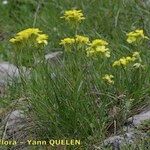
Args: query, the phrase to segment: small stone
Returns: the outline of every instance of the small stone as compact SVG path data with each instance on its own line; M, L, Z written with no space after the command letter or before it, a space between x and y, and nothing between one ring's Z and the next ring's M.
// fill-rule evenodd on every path
M3 0L2 3L3 5L7 5L8 3L8 1L7 0Z
M58 64L60 62L62 54L64 53L60 51L56 52L53 52L45 55L45 59L49 62L53 64Z
M16 110L7 115L5 119L6 125L6 131L5 136L4 138L8 139L6 138L16 137L17 140L17 135L19 132L17 131L19 131L25 126L26 122L26 118L23 111L21 110Z
M104 140L104 146L111 145L115 143L116 145L116 143L120 144L124 138L121 136L114 136L110 137L108 139Z
M18 68L14 65L9 63L10 62L1 62L0 65L0 83L4 83L9 81L13 79L14 79L14 78L19 76L19 72Z
M142 124L143 121L150 120L150 110L146 110L148 111L144 111L137 115L133 116L133 117L128 119L128 121L131 121L132 119L132 124L136 127L137 127Z
M21 81L17 79L19 79L20 79L19 76L20 78L20 74L25 77L29 77L30 73L30 69L27 68L23 66L20 68L19 69L14 65L8 62L0 62L0 92L3 93L1 92L9 82L10 85L13 81L17 80L16 79L19 81Z
M122 127L125 129L125 133L120 135L110 137L103 141L103 144L100 146L103 147L111 146L113 150L120 150L120 147L124 145L132 144L136 143L136 141L143 138L147 138L148 137L146 133L142 133L137 127L141 125L144 122L142 121L150 120L150 108L145 109L143 112L142 112L139 114L132 117L128 119L128 121L125 126Z

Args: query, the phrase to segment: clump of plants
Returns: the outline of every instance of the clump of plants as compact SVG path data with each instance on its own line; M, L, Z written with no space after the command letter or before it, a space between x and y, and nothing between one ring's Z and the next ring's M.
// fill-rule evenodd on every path
M148 38L142 29L138 29L127 34L127 44L132 44L132 50L125 55L119 56L112 47L106 38L96 38L94 39L86 35L80 34L80 24L87 19L86 18L81 10L72 9L74 10L65 11L64 15L60 18L65 20L69 28L74 32L74 36L63 37L60 41L59 46L63 47L63 58L61 63L62 65L53 67L53 66L44 60L44 48L48 43L48 36L38 29L36 28L30 28L20 32L13 38L9 41L13 44L13 54L12 61L19 67L24 66L31 69L30 78L25 79L23 91L28 97L29 102L32 107L32 111L31 115L33 120L36 125L36 131L39 138L46 139L59 139L57 138L68 139L75 138L80 139L85 145L91 145L111 134L116 133L119 128L132 113L133 108L139 103L143 102L145 99L144 95L147 95L148 91L146 88L150 84L149 77L150 74L148 70L147 63L144 59L146 52L142 50L142 46Z

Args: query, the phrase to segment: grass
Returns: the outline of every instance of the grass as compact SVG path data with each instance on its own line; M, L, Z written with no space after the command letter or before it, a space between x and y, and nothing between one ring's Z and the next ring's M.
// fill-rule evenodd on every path
M36 132L39 139L81 139L82 143L81 149L92 149L94 144L100 143L106 138L111 135L123 125L127 118L135 114L146 105L149 105L150 79L150 72L148 67L150 63L149 43L146 41L138 45L134 45L126 43L126 33L138 28L143 29L146 35L150 37L150 23L149 15L150 5L146 5L143 1L137 0L126 1L122 0L111 1L109 0L97 0L71 1L67 0L51 1L47 1L12 0L6 5L0 4L0 34L2 38L0 42L1 59L14 63L13 57L13 49L8 40L17 32L30 27L37 27L45 33L49 35L49 43L45 48L45 54L52 51L63 50L63 58L61 61L62 66L56 66L50 65L46 62L42 62L35 66L31 72L31 77L22 79L21 84L16 82L9 87L9 91L6 97L1 98L0 105L5 108L9 107L12 102L21 97L28 97L28 103L32 106L30 116L36 128L32 128L33 132ZM60 18L65 10L73 8L82 9L86 19L80 26L77 34L86 35L92 40L96 38L102 38L109 42L109 48L111 51L111 58L101 58L95 59L86 57L84 51L69 53L65 52L59 44L60 40L66 37L73 37L75 32L64 20ZM142 60L142 64L146 67L135 69L130 65L126 68L113 68L112 63L116 60L124 56L132 55L133 51L139 51ZM108 74L114 74L115 85L107 85L102 79L103 75ZM68 149L76 149L76 147L68 147ZM114 128L114 121L118 123Z

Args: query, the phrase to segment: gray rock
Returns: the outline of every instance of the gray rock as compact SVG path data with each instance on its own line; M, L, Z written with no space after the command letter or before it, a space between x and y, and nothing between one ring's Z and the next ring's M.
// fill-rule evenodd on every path
M150 0L147 0L145 1L146 5L150 6Z
M22 129L25 125L26 121L26 118L23 111L21 110L16 110L12 112L6 116L5 121L6 122L5 131L4 138L10 138L15 137L17 138L18 131Z
M121 144L129 143L133 143L134 140L136 135L134 134L136 133L131 132L127 132L129 133L125 133L124 135L113 136L108 138L109 139L104 140L104 146L106 146L110 145L114 147L118 147L119 148Z
M16 123L20 122L18 123L23 122L21 120L25 118L24 112L21 110L16 110L12 112L6 117L8 120L7 122L8 126L12 126L16 125Z
M20 68L19 69L14 65L8 62L0 62L0 86L3 85L4 85L9 82L14 80L14 79L19 77L20 75L20 71L23 75L28 76L30 73L30 69L28 69L24 67L21 68L21 70L19 70ZM52 64L56 64L60 63L61 58L62 54L62 52L60 51L56 51L58 52L53 52L46 55L45 54L45 59Z
M19 72L18 68L14 65L9 63L10 62L1 62L0 65L0 82L3 83L7 82L8 80L12 80L14 78L19 76Z
M60 62L63 52L59 51L55 52L49 53L45 55L45 59L49 62L53 64L58 64Z
M124 138L123 137L118 135L119 136L114 136L107 138L109 139L104 140L103 144L105 145L103 146L111 145L115 143L118 143L120 145L122 141Z
M18 144L14 146L11 147L10 150L25 150L26 146L27 148L26 142L29 137L29 132L27 128L29 125L27 120L28 120L24 112L25 111L19 110L15 110L11 112L5 117L4 121L3 119L3 124L5 124L4 131L2 139L7 140L13 140L17 141ZM23 142L23 144L19 143L22 142Z
M5 96L6 90L8 88L6 88L8 84L12 84L13 82L17 80L19 82L21 81L19 77L20 77L20 73L22 73L22 76L27 77L29 77L30 71L30 70L25 67L21 67L21 71L14 65L8 62L0 62L0 97L1 97Z
M144 111L139 114L132 117L127 120L133 123L131 124L135 126L136 127L137 127L142 124L143 121L150 120L150 110L145 110L147 111Z
M3 0L2 3L3 5L7 5L8 4L8 0Z
M135 132L137 131L134 132L126 132L125 134L116 136L109 137L108 139L104 140L103 145L102 143L101 147L111 147L115 150L120 150L121 148L121 146L129 145L130 144L134 144L134 141L135 143L138 138L138 140L143 138L147 136L147 135L139 131Z
M106 147L111 146L113 150L120 150L121 146L131 144L133 144L139 139L147 138L149 136L145 133L143 133L136 128L141 125L144 122L142 121L150 120L150 108L147 108L147 109L139 114L132 117L128 119L128 122L130 122L130 124L128 124L122 128L125 129L124 134L122 134L115 136L110 137L103 141L103 144L99 147Z
M30 69L25 68L27 67L22 66L20 69L20 70L14 65L8 62L0 62L0 84L5 84L10 81L13 81L14 79L19 77L20 75L21 72L23 75L29 75L30 71Z
M19 72L17 67L15 65L11 64L8 62L0 62L0 97L3 97L5 95L6 87L7 83L9 82L9 83L13 81L11 80L13 80L19 76Z

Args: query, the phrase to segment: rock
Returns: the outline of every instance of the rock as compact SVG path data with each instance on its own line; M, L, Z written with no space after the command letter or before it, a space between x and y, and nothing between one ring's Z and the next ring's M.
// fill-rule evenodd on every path
M150 6L150 0L146 0L145 4L146 2L146 5Z
M102 145L107 146L111 146L116 149L118 148L119 149L121 144L129 143L133 143L133 142L135 138L135 136L133 132L128 132L130 133L126 133L123 135L114 136L107 138L109 139L104 140L104 144Z
M1 62L0 65L0 83L4 83L13 79L14 79L14 78L19 76L19 72L18 68L14 65L9 63L10 62Z
M18 122L23 122L21 120L25 118L24 112L21 110L16 110L12 112L11 111L11 115L10 113L6 118L8 119L7 124L8 122L8 126L12 126L16 124Z
M121 148L121 146L125 146L127 145L136 143L137 140L141 139L141 140L145 138L149 138L149 136L145 133L141 132L137 127L140 127L138 126L142 125L143 121L145 121L150 120L150 108L148 108L139 114L132 117L128 119L128 123L124 126L123 125L123 129L125 129L124 134L120 134L118 135L112 136L103 141L103 143L100 147L100 148L103 147L112 147L113 150L120 150Z
M119 136L114 136L107 138L109 139L104 140L103 145L106 146L114 144L118 144L117 145L119 144L119 146L124 138L123 137L118 135Z
M14 79L19 77L20 76L20 72L24 75L28 76L30 73L30 69L27 68L23 66L20 68L19 69L14 65L8 62L0 62L0 84L5 84L6 82L14 80Z
M3 0L2 3L3 5L7 5L8 3L8 1L7 0Z
M12 140L10 141L14 140L17 141L17 145L13 146L11 146L10 150L25 150L27 146L26 143L26 142L29 138L30 134L29 130L26 128L29 127L29 123L27 118L24 112L25 111L19 110L15 110L13 111L7 115L3 121L3 124L5 124L3 136L3 138L1 139L6 140ZM23 144L19 143L22 142L23 142Z
M19 72L17 67L15 65L11 64L8 62L0 62L0 97L3 97L5 94L6 90L6 86L9 81L9 83L11 82L16 78L19 76Z
M143 121L150 120L150 109L145 111L144 111L139 114L132 117L127 120L133 123L131 124L135 126L136 127L137 127L142 124Z
M102 143L101 147L111 147L115 150L121 150L121 147L124 146L128 145L133 144L138 140L136 139L140 140L139 139L143 140L142 139L147 137L147 135L139 131L136 132L136 131L132 132L126 132L125 134L116 136L109 137L108 139L104 140L103 145Z
M24 127L26 122L26 118L23 111L21 110L16 110L12 112L6 116L5 121L6 119L6 123L5 130L6 132L4 136L5 139L9 138L16 137L17 140L17 136L18 132L19 131Z
M61 57L63 53L62 51L59 51L55 52L49 53L45 55L45 59L49 62L53 64L57 64L60 63Z
M4 85L9 82L14 80L14 79L19 77L20 76L19 69L14 65L8 62L0 62L0 88L2 84L3 85ZM60 63L61 58L62 54L62 52L60 51L56 51L58 52L53 52L46 55L45 54L45 59L52 64L56 64ZM22 75L28 76L30 73L30 69L28 69L24 67L23 68L22 66L21 71L24 74Z
M20 77L19 69L14 65L8 62L0 62L0 97L1 97L5 96L7 87L7 85L12 83L12 82L16 81L16 78L19 82L21 81L19 77ZM23 67L21 68L22 74L25 77L29 77L30 71L30 70L25 67Z

